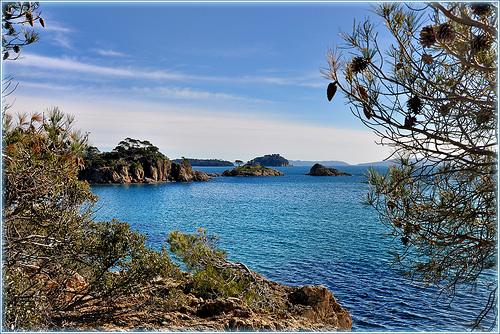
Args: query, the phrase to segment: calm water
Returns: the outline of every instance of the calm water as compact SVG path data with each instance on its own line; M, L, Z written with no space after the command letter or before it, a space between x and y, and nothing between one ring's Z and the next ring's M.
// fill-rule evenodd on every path
M186 233L195 233L197 227L202 227L210 233L220 235L220 246L227 250L231 260L244 262L251 268L272 280L289 285L323 284L329 288L343 307L347 308L354 321L353 331L464 331L487 300L486 290L480 287L475 291L459 294L450 307L446 302L436 301L434 288L423 290L404 281L390 264L391 258L387 251L393 239L383 234L387 232L372 208L360 204L367 186L361 183L365 167L350 166L338 168L355 175L351 177L315 177L303 175L309 171L309 167L291 167L277 168L286 174L282 177L252 178L220 177L208 182L156 184L152 185L92 186L93 192L100 197L97 219L102 220L116 219L128 222L133 229L148 234L148 242L155 247L163 246L170 231L177 229ZM208 172L221 172L228 167L196 168Z

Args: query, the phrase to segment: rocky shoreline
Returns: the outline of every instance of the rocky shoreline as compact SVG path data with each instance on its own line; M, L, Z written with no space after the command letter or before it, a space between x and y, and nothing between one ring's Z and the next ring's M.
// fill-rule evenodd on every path
M145 160L138 164L129 165L123 164L115 167L111 166L107 166L94 168L87 168L80 171L79 179L84 180L92 184L119 184L142 183L173 182L184 182L207 181L213 179L205 173L197 170L195 171L191 166L172 162L169 160Z
M334 296L326 287L319 285L311 285L299 287L291 287L269 281L257 274L260 280L264 280L275 297L282 306L278 309L270 309L251 307L242 300L234 297L205 299L195 295L191 290L192 274L185 272L183 279L157 279L142 293L117 302L115 308L111 309L95 305L79 311L69 311L54 319L58 329L66 331L70 330L83 331L277 331L350 331L352 322L349 312L336 301ZM160 302L162 298L168 298L168 301ZM151 302L152 297L156 298L155 302Z

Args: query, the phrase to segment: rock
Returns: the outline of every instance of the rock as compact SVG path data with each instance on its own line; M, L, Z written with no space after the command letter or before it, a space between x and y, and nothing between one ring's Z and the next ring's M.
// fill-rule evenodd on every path
M353 175L345 172L341 172L335 168L327 167L326 167L318 163L311 167L311 168L309 173L304 175L319 176L351 176Z
M114 183L115 184L142 183L171 182L183 182L204 181L213 180L210 176L203 172L199 171L194 171L191 166L175 163L168 160L150 160L141 158L140 163L136 163L129 165L123 163L116 167L107 166L94 168L90 167L80 172L79 177L80 180L85 180L92 184Z
M217 298L213 300L209 300L204 303L198 310L196 314L200 317L205 318L212 317L218 315L222 313L232 313L237 316L242 314L246 317L248 317L253 313L246 303L240 299L232 297L226 298Z
M343 331L350 331L352 324L352 320L348 311L342 308L340 304L336 302L334 295L324 286L320 285L308 285L297 289L289 295L289 299L292 304L298 305L297 310L302 316L310 320L332 325Z

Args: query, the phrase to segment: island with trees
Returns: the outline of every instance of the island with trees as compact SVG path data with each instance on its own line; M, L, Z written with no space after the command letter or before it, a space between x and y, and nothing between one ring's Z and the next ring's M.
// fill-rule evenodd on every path
M264 166L277 167L286 167L291 166L288 160L278 154L268 154L270 155L265 155L261 157L257 157L247 162L249 163L247 164Z
M126 222L94 220L96 199L87 181L78 180L78 174L87 169L111 168L115 171L132 168L139 175L148 165L151 175L163 173L156 160L168 165L166 158L149 142L126 138L112 152L100 153L87 145L87 137L72 129L74 118L55 108L44 114L16 115L5 114L3 120L3 165L4 176L3 239L4 251L2 259L3 287L3 329L29 331L53 330L72 331L106 330L111 331L177 330L182 331L284 330L289 331L349 331L352 326L351 315L335 299L334 295L324 286L314 285L291 287L269 281L242 263L229 260L226 252L218 246L218 238L201 229L191 234L172 231L161 250L154 250L146 244L146 236L133 231ZM178 165L186 167L188 158ZM188 271L180 270L180 261Z
M145 141L129 138L122 141L110 152L101 152L95 147L89 147L83 157L83 161L82 168L78 175L79 179L87 181L92 184L121 183L142 183L165 182L181 182L204 181L211 180L211 177L200 171L194 171L190 165L189 159L183 158L179 163L170 161L165 155L160 152L158 148L145 139Z
M209 167L228 166L233 166L235 165L231 162L226 160L218 159L201 159L189 158L190 164L191 166L200 167ZM183 159L173 159L172 162L181 163Z
M263 166L247 163L247 164L235 168L231 170L227 170L222 173L221 176L246 177L267 176L283 176L284 174L280 171Z

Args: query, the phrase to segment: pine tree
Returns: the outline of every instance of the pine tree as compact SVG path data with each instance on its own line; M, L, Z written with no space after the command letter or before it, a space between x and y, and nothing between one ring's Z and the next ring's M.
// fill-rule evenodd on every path
M393 44L386 50L381 50L377 41L377 25L368 20L355 26L352 33L341 33L345 43L327 51L328 68L320 69L325 78L335 83L350 104L352 113L380 137L379 145L391 145L396 162L385 175L371 170L367 176L370 191L366 194L366 203L377 209L381 220L392 232L396 240L393 253L400 266L409 278L424 285L434 284L453 295L459 289L485 284L491 291L490 298L473 323L474 328L487 325L495 326L497 289L497 164L498 42L497 19L498 9L496 4L438 3L423 4L385 3L373 7L372 11L377 14L393 36ZM344 57L339 50L349 48L349 55Z

